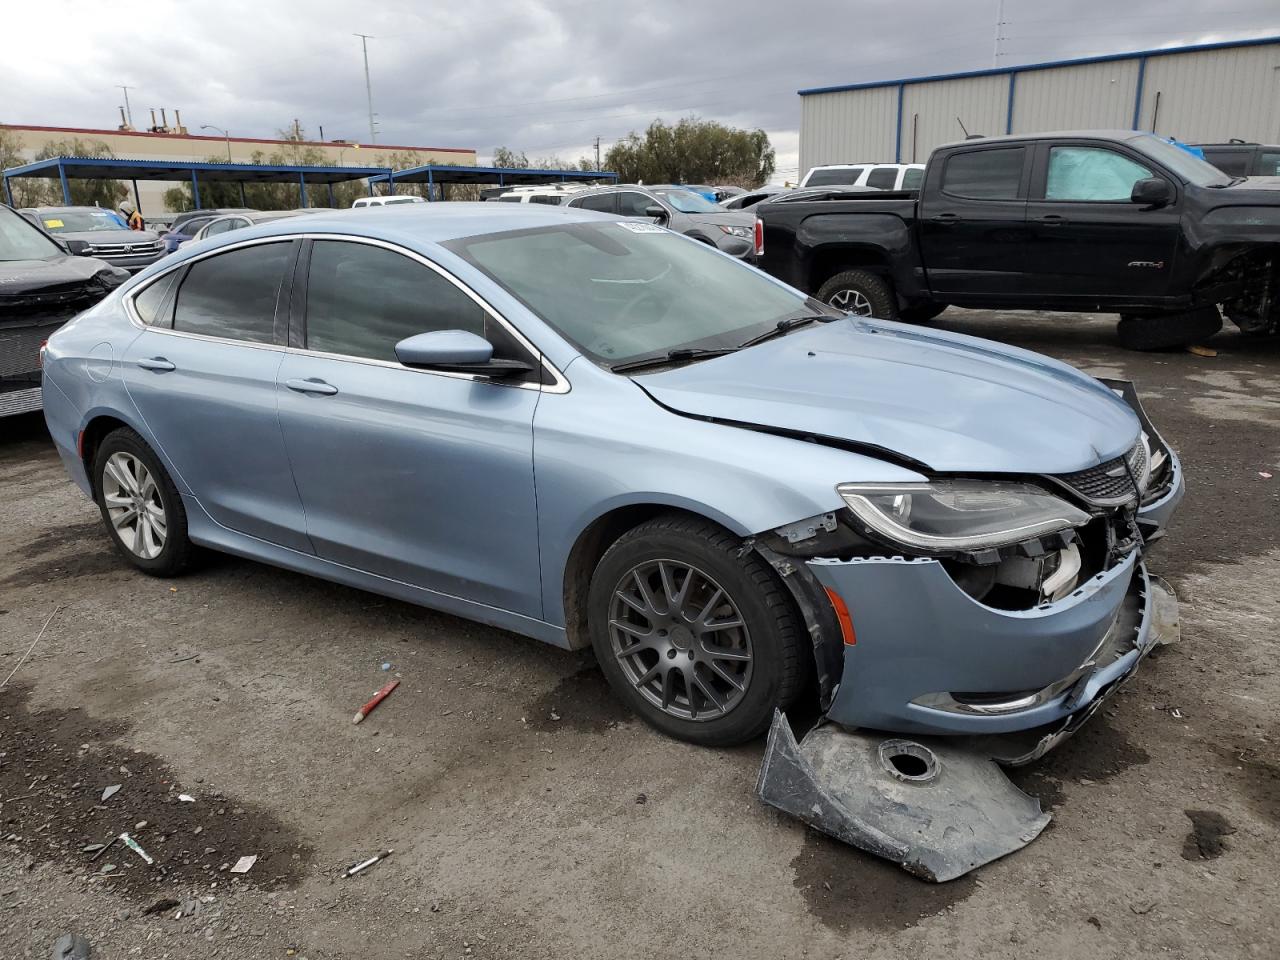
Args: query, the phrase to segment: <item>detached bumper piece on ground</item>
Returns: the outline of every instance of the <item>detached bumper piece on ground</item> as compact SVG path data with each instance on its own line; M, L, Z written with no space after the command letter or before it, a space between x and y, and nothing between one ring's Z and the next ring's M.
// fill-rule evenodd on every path
M798 743L784 714L775 713L757 786L761 800L848 844L898 864L914 876L933 882L946 882L1023 847L1035 839L1051 819L1034 799L1021 791L1003 774L1002 765L1020 765L1038 758L1071 735L1128 679L1151 648L1178 640L1177 600L1165 584L1141 571L1141 619L1135 630L1124 630L1130 650L1114 649L1114 662L1081 677L1066 695L1067 702L1079 704L1073 713L1047 729L972 737L904 737L864 730L852 731L830 722L817 726Z

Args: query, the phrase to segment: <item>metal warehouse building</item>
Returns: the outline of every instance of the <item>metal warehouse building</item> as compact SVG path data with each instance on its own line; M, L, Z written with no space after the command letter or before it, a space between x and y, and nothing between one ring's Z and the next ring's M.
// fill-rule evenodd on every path
M923 162L936 146L965 138L963 133L990 135L1087 128L1144 129L1187 142L1213 142L1231 139L1280 143L1280 36L1260 39L1197 45L960 73L801 90L800 171L819 164L871 161Z

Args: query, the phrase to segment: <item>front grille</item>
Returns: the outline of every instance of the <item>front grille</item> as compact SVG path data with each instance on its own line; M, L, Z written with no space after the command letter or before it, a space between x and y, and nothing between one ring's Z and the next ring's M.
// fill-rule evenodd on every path
M148 242L144 241L134 244L93 244L91 252L91 256L107 259L118 257L132 257L160 252L163 248L162 241Z
M53 322L47 322L18 326L0 326L0 377L8 377L38 372L39 368L38 356L40 347L45 340L64 323L69 317Z
M1126 502L1135 498L1137 494L1133 484L1135 479L1141 487L1145 483L1148 466L1148 456L1145 444L1141 440L1123 457L1118 457L1082 471L1055 476L1055 479L1092 503L1106 505Z

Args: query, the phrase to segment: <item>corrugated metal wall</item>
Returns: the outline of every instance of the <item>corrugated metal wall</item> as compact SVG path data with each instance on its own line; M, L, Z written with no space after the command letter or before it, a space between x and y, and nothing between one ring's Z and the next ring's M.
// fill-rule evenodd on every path
M1150 131L1154 115L1157 134L1187 141L1217 141L1233 138L1280 144L1280 44L1265 46L1217 50L1149 58L1146 65L1140 127ZM1157 92L1160 96L1158 117L1154 114Z
M1139 86L1142 92L1139 128L1151 130L1157 91L1161 96L1155 132L1190 142L1222 141L1233 137L1280 144L1280 44L1275 43L1153 55L1016 72L1011 132L1026 133L1065 129L1132 128ZM1002 135L1009 124L1010 76L998 74L903 84L900 144L896 144L899 84L810 95L801 98L800 174L813 165L862 161L924 161L936 146L963 138L957 115L971 134Z
M1012 133L1022 133L1093 128L1128 129L1132 127L1139 66L1138 60L1126 60L1020 73L1016 74Z
M970 134L995 135L1004 133L1007 107L1008 79L1005 75L906 85L904 92L901 143L901 162L924 162L932 149L939 144L965 139L960 122ZM881 159L893 160L892 155Z
M802 98L800 149L800 177L812 166L818 164L892 160L894 155L894 140L897 118L898 88L894 86L854 91L848 91Z

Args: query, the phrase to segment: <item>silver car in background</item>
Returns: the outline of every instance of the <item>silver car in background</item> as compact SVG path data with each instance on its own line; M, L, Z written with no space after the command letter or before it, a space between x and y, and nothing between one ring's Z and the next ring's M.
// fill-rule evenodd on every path
M679 187L648 187L637 185L619 185L580 191L566 202L565 206L631 217L644 217L671 230L716 247L725 253L738 258L753 259L763 254L763 229L754 214L728 210L687 189Z

